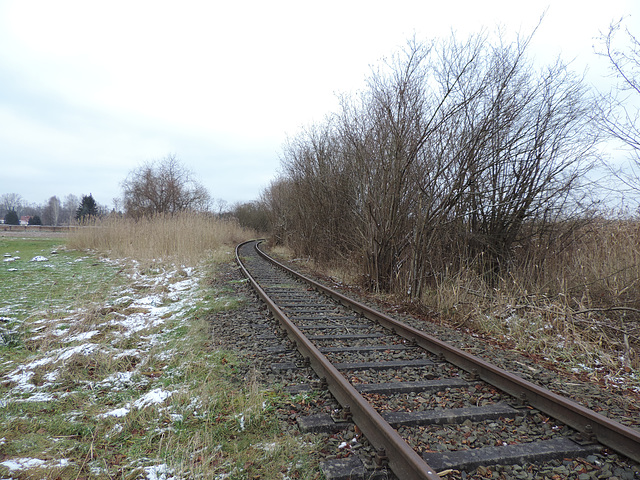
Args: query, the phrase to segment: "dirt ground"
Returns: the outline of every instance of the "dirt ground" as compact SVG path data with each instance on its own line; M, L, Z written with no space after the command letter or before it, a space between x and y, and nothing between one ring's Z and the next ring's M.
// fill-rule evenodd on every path
M0 225L0 237L11 237L30 238L34 237L39 238L55 238L66 237L69 233L69 227L54 227L14 226Z

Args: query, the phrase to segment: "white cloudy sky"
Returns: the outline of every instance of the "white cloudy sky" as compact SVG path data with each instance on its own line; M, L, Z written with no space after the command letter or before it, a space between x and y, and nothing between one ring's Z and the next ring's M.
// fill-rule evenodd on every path
M372 65L399 48L414 33L420 38L446 36L454 29L460 36L501 25L510 33L531 31L546 8L546 17L535 38L532 52L542 60L560 54L581 72L589 64L592 79L600 75L599 59L593 52L594 38L624 14L633 30L640 24L640 2L633 0L530 0L526 1L424 0L224 1L138 1L0 0L0 193L18 193L28 202L43 203L51 196L92 194L100 204L112 206L112 199L121 195L120 183L134 167L174 152L214 197L230 202L255 200L277 173L281 148L287 136L336 109L335 92L350 92L360 88Z

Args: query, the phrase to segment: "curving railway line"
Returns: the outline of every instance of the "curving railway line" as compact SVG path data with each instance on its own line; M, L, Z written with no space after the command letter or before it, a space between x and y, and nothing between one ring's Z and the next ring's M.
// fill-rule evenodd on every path
M606 447L640 463L640 432L621 424L534 384L351 299L295 272L272 259L259 249L259 242L251 241L237 246L236 253L238 262L254 289L280 323L305 360L343 408L339 416L317 415L299 420L300 426L311 431L339 429L347 422L353 422L377 451L369 463L356 456L325 463L324 470L328 478L340 478L352 472L356 476L385 478L388 467L399 479L440 479L438 473L452 469L463 471L489 465L545 462L555 458L585 457ZM442 448L447 439L429 434L428 428L443 425L465 426L463 438L457 446ZM515 443L512 436L503 442L487 441L482 430L518 431L519 442ZM540 418L552 418L555 425L537 436L529 433L539 430ZM490 401L483 400L485 391L493 392ZM452 397L445 402L433 404L446 396ZM296 365L282 365L286 369Z

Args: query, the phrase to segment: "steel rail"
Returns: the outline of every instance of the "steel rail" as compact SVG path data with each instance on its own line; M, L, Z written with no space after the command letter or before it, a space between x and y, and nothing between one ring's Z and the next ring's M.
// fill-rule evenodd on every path
M360 313L371 320L379 322L399 335L435 354L441 356L449 362L489 383L550 416L568 425L586 435L594 435L598 442L640 463L640 431L631 428L524 379L519 376L502 369L482 359L450 345L417 329L392 318L298 273L272 258L258 248L258 243L256 249L263 257L295 277L307 283L317 290L333 298L348 307Z
M349 406L354 421L372 445L377 449L384 449L387 457L389 466L399 478L411 480L441 480L437 474L402 438L362 396L290 320L265 292L249 272L240 258L239 251L240 247L251 242L244 242L236 247L236 258L243 272L259 296L266 304L274 316L282 323L291 339L305 358L308 358L311 366L320 378L326 378L329 390L343 407Z

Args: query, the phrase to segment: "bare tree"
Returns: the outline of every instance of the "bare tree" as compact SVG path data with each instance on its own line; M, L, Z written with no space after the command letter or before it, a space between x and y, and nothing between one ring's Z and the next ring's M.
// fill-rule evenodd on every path
M613 76L617 82L614 90L601 96L597 118L602 129L612 137L620 142L628 150L630 162L629 171L616 175L622 180L635 192L640 192L640 40L627 27L623 29L623 18L616 22L611 24L607 33L600 36L599 40L603 50L596 52L607 59Z
M525 226L536 225L535 232L555 221L561 214L567 215L567 206L581 179L596 158L595 137L589 121L589 113L593 108L581 79L559 62L541 71L536 71L524 55L527 43L527 40L503 47L486 56L485 69L489 83L482 91L479 104L466 104L474 107L464 114L470 120L474 135L480 139L473 153L475 160L469 171L471 182L465 196L464 208L471 256L483 254L492 270L499 268L499 263L510 256L511 248L523 235ZM529 227L527 234L534 232Z
M423 43L413 41L381 67L373 70L362 93L342 98L340 111L322 124L308 128L287 143L282 160L282 177L271 186L264 199L272 213L271 223L278 238L299 253L323 261L344 258L356 263L365 285L373 290L402 292L418 298L432 271L442 271L446 265L458 265L466 259L478 259L491 277L512 256L513 246L551 226L560 215L566 216L581 177L596 155L588 111L592 108L581 80L559 62L541 71L525 55L530 37L505 44L500 36L493 45L486 35L476 35L461 43L453 36L446 41Z
M352 191L348 186L353 179L341 157L337 135L333 124L329 119L322 124L304 129L296 138L292 139L286 144L282 163L287 180L278 184L278 198L282 199L285 194L288 200L279 206L280 211L285 217L271 225L287 225L288 232L297 231L296 235L288 238L288 243L302 255L311 255L321 260L336 256L343 251L345 226L350 224L350 214L353 210L348 206L352 196Z
M64 199L62 206L62 210L59 219L60 224L70 224L74 221L77 208L80 202L80 200L77 196L72 194L68 194Z
M139 168L133 170L123 182L125 214L135 218L162 213L173 214L184 210L205 211L209 208L210 200L209 194L205 188L193 178L193 174L180 163L173 153L160 160L149 162Z
M0 212L3 216L10 211L14 211L20 216L21 209L24 205L24 201L20 194L14 193L5 193L0 198Z
M55 226L59 225L59 221L61 213L62 207L61 203L57 196L51 196L46 206L43 211L43 223L46 225L51 225Z
M219 198L221 199L215 199L215 203L217 210L217 215L222 215L226 210L228 206L228 202L226 200Z

